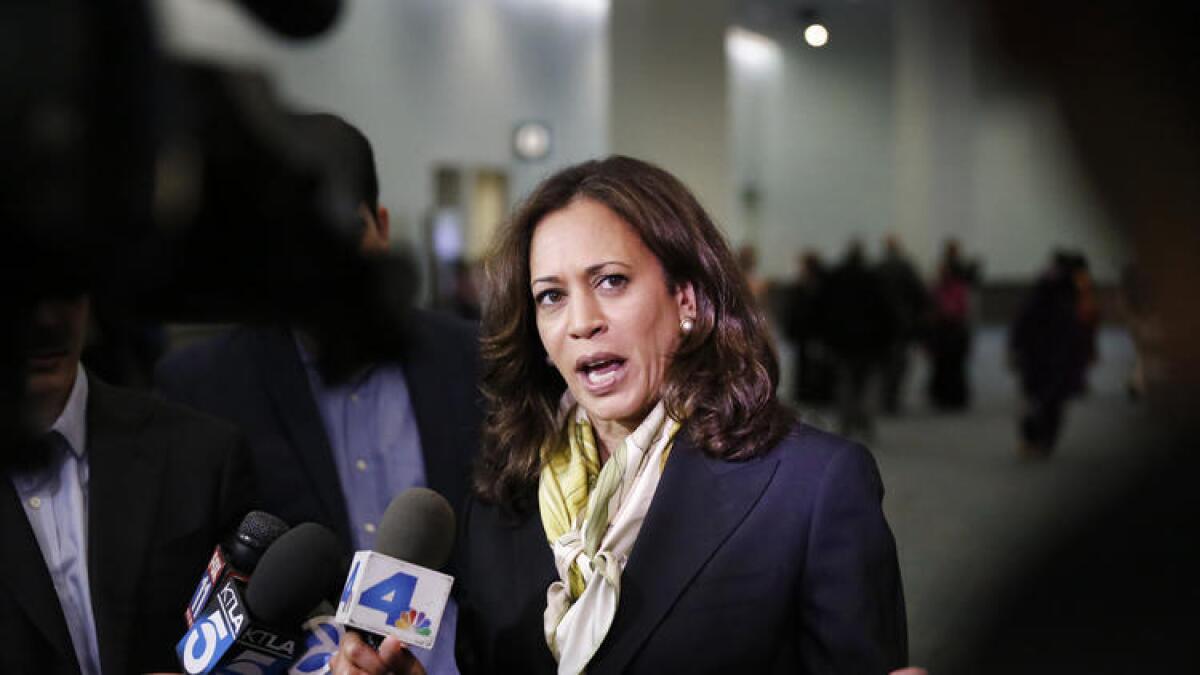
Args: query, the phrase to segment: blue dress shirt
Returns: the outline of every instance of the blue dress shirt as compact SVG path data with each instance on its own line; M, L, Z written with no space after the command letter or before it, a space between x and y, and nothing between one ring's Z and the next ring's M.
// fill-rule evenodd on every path
M344 384L327 387L316 368L315 359L305 348L298 334L296 342L329 441L348 513L356 550L373 550L378 526L392 498L407 488L428 486L419 433L402 367L395 364L377 364ZM454 675L458 673L454 657L457 607L452 599L446 607L438 632L438 639L432 651L415 647L411 650L431 675Z
M46 467L13 475L12 481L32 528L60 602L82 675L99 675L101 671L95 624L90 592L87 550L87 524L89 469L86 447L86 415L88 383L83 367L79 366L73 387L63 411L51 427L52 460Z

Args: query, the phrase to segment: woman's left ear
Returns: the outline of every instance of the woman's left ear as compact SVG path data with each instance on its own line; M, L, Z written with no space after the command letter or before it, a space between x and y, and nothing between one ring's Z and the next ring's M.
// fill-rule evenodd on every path
M689 282L685 282L678 285L674 293L681 322L686 319L695 320L697 313L696 300L693 285Z

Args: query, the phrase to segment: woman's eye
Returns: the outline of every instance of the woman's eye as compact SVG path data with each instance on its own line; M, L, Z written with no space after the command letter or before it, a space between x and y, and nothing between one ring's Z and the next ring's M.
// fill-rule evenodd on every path
M549 306L557 303L562 299L562 294L559 290L549 289L538 293L535 297L535 304Z
M628 280L624 275L613 274L611 275L606 275L600 278L597 285L599 288L606 289L618 289L623 287L627 284Z

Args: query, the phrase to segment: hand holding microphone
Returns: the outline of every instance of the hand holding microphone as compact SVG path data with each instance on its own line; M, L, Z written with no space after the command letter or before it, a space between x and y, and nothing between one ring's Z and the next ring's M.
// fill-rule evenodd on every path
M335 672L385 672L390 668L398 672L420 673L425 671L405 646L433 647L454 579L437 571L449 558L455 539L455 520L453 510L442 496L427 488L410 488L394 498L382 519L374 551L359 551L355 556L337 609L337 620L345 624L348 630L335 663L349 669ZM360 636L351 636L351 630L359 630ZM379 654L371 648L380 645ZM379 643L381 637L391 638Z
M384 639L378 650L370 646L359 635L348 631L338 650L329 664L331 673L335 675L356 675L363 673L374 675L426 675L426 669L401 640L390 636Z

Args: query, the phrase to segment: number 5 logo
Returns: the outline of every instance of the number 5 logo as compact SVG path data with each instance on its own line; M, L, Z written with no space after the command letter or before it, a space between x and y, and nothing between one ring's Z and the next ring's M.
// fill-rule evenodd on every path
M189 631L186 637L182 655L184 670L188 673L201 673L212 664L219 648L233 640L218 609L194 625Z

